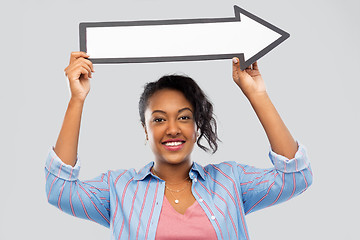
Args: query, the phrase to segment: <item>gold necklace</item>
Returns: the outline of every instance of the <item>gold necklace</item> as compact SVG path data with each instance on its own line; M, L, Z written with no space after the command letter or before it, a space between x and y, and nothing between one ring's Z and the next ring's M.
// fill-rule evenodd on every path
M174 197L175 201L174 199L175 204L178 204L180 202L179 199L178 199L173 195L174 194L170 192L170 194Z
M189 180L185 187L179 190L175 190L171 189L165 185L166 189L168 189L170 194L174 197L175 201L174 199L175 204L178 204L180 202L178 198L176 197L175 196L172 192L174 192L178 193L184 190L189 185L190 181Z
M181 189L177 190L174 190L170 188L166 185L166 181L165 180L165 185L166 189L168 189L170 194L172 195L175 200L174 199L175 204L176 204L180 203L179 199L176 197L175 196L172 192L174 192L178 193L184 190L185 190L185 189L189 184L190 183L192 182L189 180L185 187ZM155 170L152 168L153 171L151 172L155 173L153 174L160 178L157 174ZM181 183L176 183L178 184L171 184L174 185L178 185ZM188 177L183 181L185 181L190 177Z
M190 182L189 180L188 182L185 186L185 187L179 190L174 190L165 185L165 186L169 191L178 193L184 190Z

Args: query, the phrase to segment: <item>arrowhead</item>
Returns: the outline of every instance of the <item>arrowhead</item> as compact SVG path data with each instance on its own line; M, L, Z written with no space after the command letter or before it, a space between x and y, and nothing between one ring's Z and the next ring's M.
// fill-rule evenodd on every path
M239 21L242 31L235 31L235 39L241 39L241 43L242 42L246 41L245 46L247 46L243 51L244 54L242 62L240 57L240 65L242 70L249 66L281 43L289 37L290 35L286 32L269 23L258 17L235 5L234 7L235 15L235 19Z

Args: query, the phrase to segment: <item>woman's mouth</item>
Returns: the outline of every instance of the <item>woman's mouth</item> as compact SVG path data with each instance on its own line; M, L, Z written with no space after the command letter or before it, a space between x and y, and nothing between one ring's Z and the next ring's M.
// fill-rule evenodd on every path
M170 141L166 141L162 143L165 149L169 150L170 151L177 151L183 148L185 141L181 140L174 140Z

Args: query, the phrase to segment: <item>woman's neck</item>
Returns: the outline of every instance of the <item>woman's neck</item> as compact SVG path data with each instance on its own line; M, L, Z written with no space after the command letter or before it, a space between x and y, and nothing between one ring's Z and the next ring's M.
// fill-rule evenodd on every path
M189 172L192 165L192 161L186 161L186 162L179 164L174 165L174 164L163 163L155 162L155 163L152 169L153 173L162 179L170 184L174 184L183 182L183 181L189 177Z

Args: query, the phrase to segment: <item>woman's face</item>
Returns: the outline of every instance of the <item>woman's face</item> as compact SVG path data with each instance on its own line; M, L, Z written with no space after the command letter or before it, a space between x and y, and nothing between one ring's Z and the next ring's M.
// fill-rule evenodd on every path
M149 144L153 152L158 163L177 164L183 163L187 161L190 162L190 156L196 141L196 126L193 114L194 110L191 104L180 91L169 89L163 89L154 93L149 99L147 108L145 111L145 122L146 126L144 126L149 142Z

